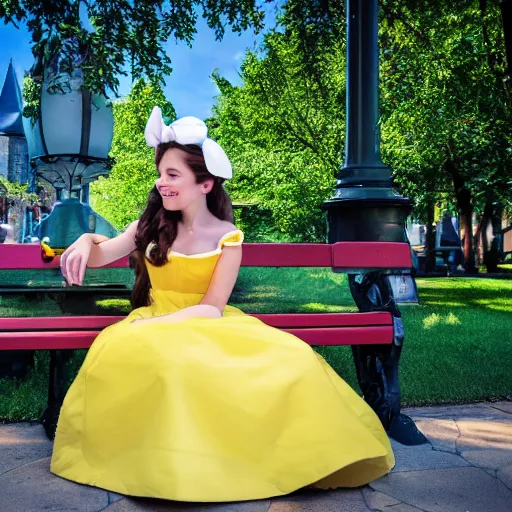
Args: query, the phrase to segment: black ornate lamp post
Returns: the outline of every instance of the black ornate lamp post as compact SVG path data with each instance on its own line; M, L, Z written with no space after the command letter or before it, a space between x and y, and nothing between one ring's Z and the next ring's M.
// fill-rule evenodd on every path
M346 149L344 165L339 172L334 197L324 203L323 208L327 210L329 243L341 241L377 241L406 242L405 221L412 208L412 202L393 189L391 170L381 162L378 104L377 0L347 0L347 46ZM400 313L393 299L391 283L386 272L370 272L365 274L349 275L350 290L360 311L388 310L394 315L395 339L391 346L368 345L352 347L359 384L366 400L378 415L391 437L405 444L420 444L427 441L411 420L400 412L400 392L398 380L398 364L404 336Z
M378 122L378 58L377 35L377 0L347 0L347 85L346 108L346 139L345 162L339 173L334 197L325 203L329 221L329 237L334 241L383 241L406 242L405 220L412 208L412 203L392 188L392 177L390 168L382 163L380 155L380 136Z

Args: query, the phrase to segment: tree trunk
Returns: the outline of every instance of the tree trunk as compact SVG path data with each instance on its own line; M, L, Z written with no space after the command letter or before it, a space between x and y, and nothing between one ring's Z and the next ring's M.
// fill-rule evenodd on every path
M449 158L445 162L445 171L451 176L458 207L460 220L460 225L464 230L464 241L463 248L465 259L464 267L467 274L478 273L475 263L475 256L473 244L472 219L473 211L472 196L471 192L465 185L465 181L459 172L455 164Z
M476 263L479 267L483 263L483 259L481 257L483 254L483 250L484 238L485 234L484 232L487 226L487 220L483 212L478 222L477 230L473 238L474 250Z
M473 246L472 225L472 208L468 208L467 203L464 207L459 206L460 225L464 231L464 239L463 248L465 259L464 267L467 274L477 273L475 261L475 255Z
M498 236L501 230L501 217L502 209L500 205L491 200L487 200L484 210L485 221L483 236L483 261L487 269L487 272L494 273L498 272L499 252L499 240ZM487 228L490 223L492 227L492 238L489 242L487 234Z
M434 220L434 202L431 200L429 200L427 208L427 220L426 233L425 248L426 260L425 269L426 273L430 273L435 271L436 258L435 251L435 239L433 226Z

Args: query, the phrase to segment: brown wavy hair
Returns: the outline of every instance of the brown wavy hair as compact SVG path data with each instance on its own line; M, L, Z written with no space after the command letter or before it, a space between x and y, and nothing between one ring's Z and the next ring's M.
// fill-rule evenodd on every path
M151 301L150 294L150 281L145 262L145 254L147 246L152 242L155 244L151 250L149 256L151 263L156 266L161 266L168 261L168 252L177 236L178 222L182 218L181 211L168 211L163 206L162 197L155 186L150 192L145 210L140 217L135 238L136 249L132 254L132 264L135 270L135 281L131 296L131 305L133 309L149 305ZM198 184L210 179L214 180L213 188L206 196L207 206L210 212L219 219L233 222L233 214L231 201L223 186L224 179L212 175L207 169L201 148L196 145L181 145L175 142L160 144L155 151L155 163L157 167L166 151L173 148L182 149L186 154L186 162L195 175Z

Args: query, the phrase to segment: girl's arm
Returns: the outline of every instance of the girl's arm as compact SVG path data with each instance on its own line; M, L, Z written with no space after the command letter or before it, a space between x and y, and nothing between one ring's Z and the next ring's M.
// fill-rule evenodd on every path
M242 258L242 245L224 246L220 257L214 272L207 291L200 303L200 304L213 306L218 309L221 315L230 298L238 277Z
M102 267L119 259L131 253L135 248L135 236L137 229L138 221L133 221L126 229L126 230L114 238L110 239L102 235L90 234L91 240L93 242L87 263L87 267L92 268Z
M76 284L80 285L83 283L86 267L102 267L118 259L131 253L135 248L135 235L137 230L138 220L129 225L125 232L112 239L96 234L83 234L69 247L64 252L60 258L60 265L62 273L70 285Z

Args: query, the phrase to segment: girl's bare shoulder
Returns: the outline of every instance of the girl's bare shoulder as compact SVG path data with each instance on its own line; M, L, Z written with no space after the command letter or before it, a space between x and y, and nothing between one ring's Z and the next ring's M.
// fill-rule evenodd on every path
M235 225L228 221L224 221L220 220L212 227L212 232L214 232L216 237L220 238L226 234L238 229Z

